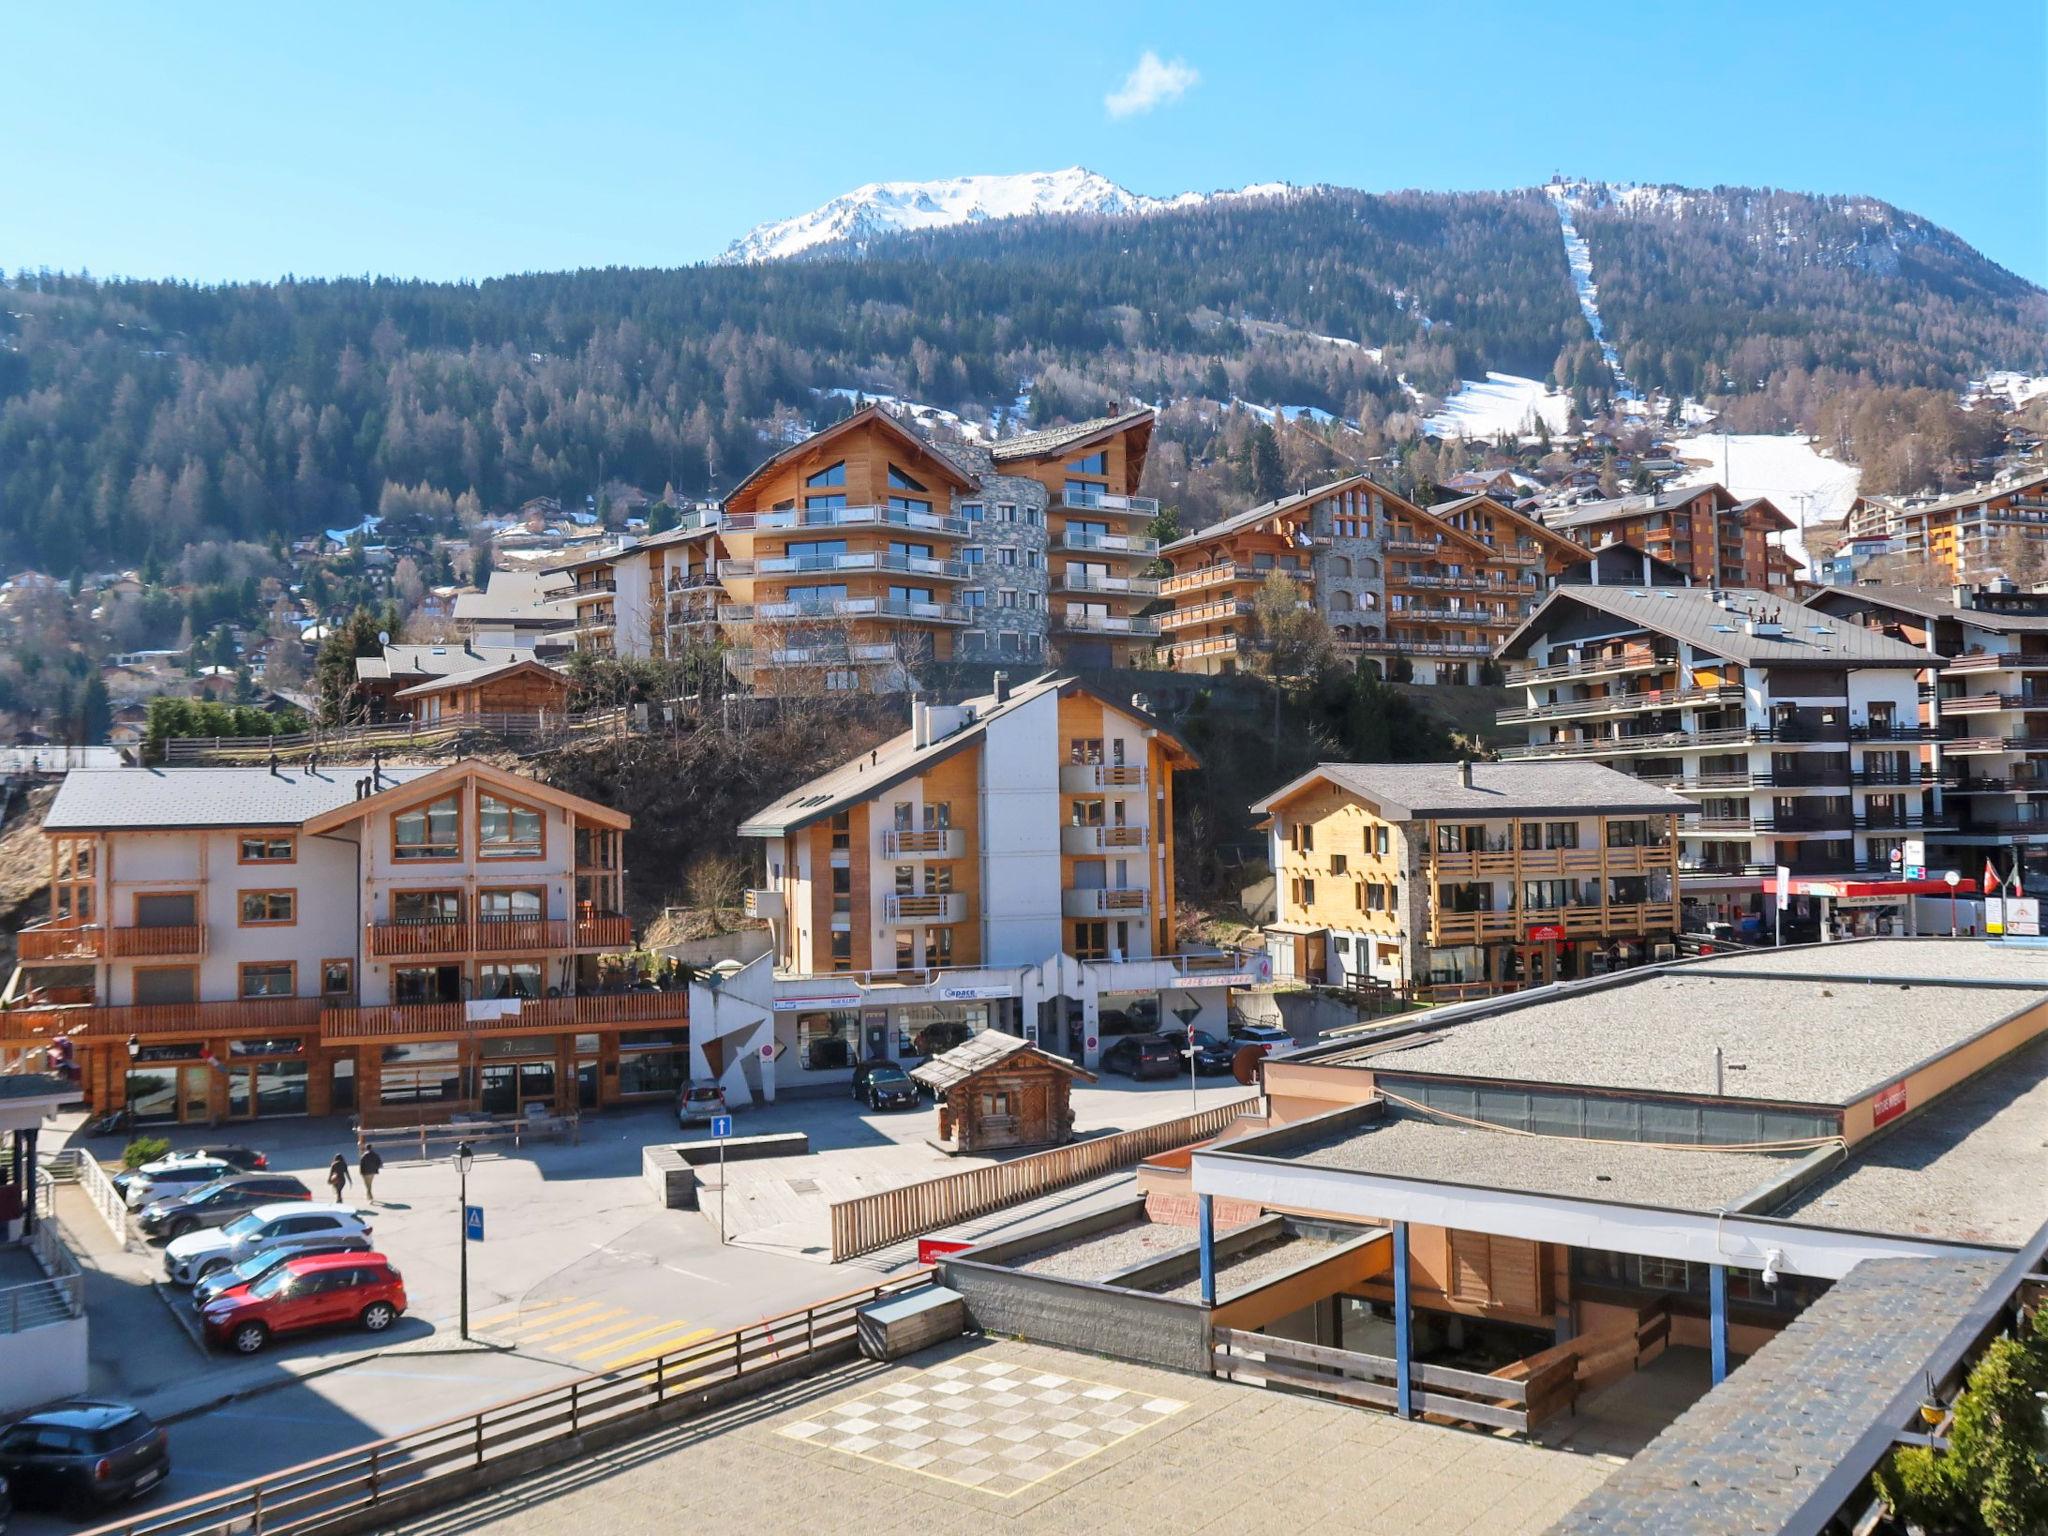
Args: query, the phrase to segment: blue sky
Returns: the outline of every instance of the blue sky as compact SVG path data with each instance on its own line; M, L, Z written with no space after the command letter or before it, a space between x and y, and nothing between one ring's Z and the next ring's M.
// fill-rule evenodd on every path
M1084 165L1148 194L1280 180L1388 188L1506 188L1566 175L1871 194L1935 219L2017 272L2048 284L2048 9L2037 0L1697 3L1608 6L1389 3L1065 6L563 3L135 4L66 3L11 7L0 115L0 264L207 280L364 272L444 278L594 265L675 265L708 258L753 223L802 211L863 182Z

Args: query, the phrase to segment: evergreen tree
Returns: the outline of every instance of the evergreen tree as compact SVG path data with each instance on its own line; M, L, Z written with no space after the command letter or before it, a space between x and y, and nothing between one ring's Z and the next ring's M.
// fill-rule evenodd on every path
M1253 434L1251 450L1251 477L1253 494L1260 503L1277 499L1287 488L1278 440L1271 425L1262 421Z

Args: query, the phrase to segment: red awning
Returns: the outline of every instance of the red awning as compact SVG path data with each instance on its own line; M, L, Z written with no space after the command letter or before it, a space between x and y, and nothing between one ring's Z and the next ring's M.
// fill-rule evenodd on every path
M1789 894L1845 899L1858 898L1901 899L1910 895L1947 895L1950 888L1944 879L1844 879L1793 875L1788 884ZM1768 893L1776 893L1777 884L1775 876L1762 879L1761 888Z

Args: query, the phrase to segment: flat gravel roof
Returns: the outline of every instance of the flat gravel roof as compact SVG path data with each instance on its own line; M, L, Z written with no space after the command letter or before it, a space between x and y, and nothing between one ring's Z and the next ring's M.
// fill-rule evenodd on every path
M1791 1156L1650 1148L1632 1142L1579 1140L1459 1127L1405 1115L1392 1115L1369 1128L1346 1130L1279 1155L1294 1163L1351 1171L1432 1179L1458 1184L1706 1211L1729 1205L1768 1180L1787 1172L1796 1158Z
M1045 1276L1099 1283L1112 1274L1187 1247L1198 1241L1195 1229L1139 1218L1101 1231L1049 1244L1002 1262L1002 1267ZM1230 1231L1219 1224L1218 1236Z
M1719 955L1682 967L1685 973L1749 972L1777 975L1946 980L1969 982L2035 983L2048 994L2048 948L2028 948L1979 939L1915 938L1882 938L1859 941L1804 945L1791 948Z
M1770 1214L1813 1225L1885 1231L2018 1246L2048 1221L2048 1040L2037 1040L1935 1101L1928 1111L1863 1144L1842 1168Z
M1239 1293L1253 1290L1292 1272L1330 1257L1342 1245L1337 1242L1286 1233L1217 1262L1214 1291L1220 1303ZM1141 1288L1171 1299L1199 1301L1201 1293L1199 1269L1192 1276L1177 1276Z
M1690 967L1445 1024L1429 1042L1401 1048L1378 1047L1355 1064L1386 1074L1432 1074L1651 1092L1713 1094L1715 1046L1724 1052L1726 1096L1838 1106L2047 996L2010 988L1922 987L1841 977L1746 979Z

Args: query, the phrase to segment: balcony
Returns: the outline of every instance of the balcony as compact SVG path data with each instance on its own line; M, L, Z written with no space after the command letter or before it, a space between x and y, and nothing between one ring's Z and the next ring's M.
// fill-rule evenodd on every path
M40 923L24 927L17 935L19 960L24 963L74 964L100 959L105 947L105 931L97 925Z
M168 1035L217 1033L261 1036L275 1030L310 1027L318 1023L325 1004L321 998L290 998L111 1006L82 1005L22 1008L0 1012L0 1027L6 1039L48 1039L60 1036L90 1040L123 1040L132 1035L146 1039Z
M1946 672L1951 676L1986 671L2030 669L2048 669L2048 653L2027 653L2010 651L1969 653L1953 659Z
M755 604L724 604L717 610L720 621L728 623L814 623L853 621L867 619L910 620L918 622L963 625L972 621L972 612L959 604L868 597L848 598L814 602L780 601Z
M1060 576L1058 583L1059 589L1072 592L1139 595L1149 598L1159 593L1161 584L1158 578L1137 576L1106 575L1074 572L1071 568Z
M1154 619L1111 614L1081 613L1055 611L1051 616L1052 629L1088 634L1150 638L1160 634L1160 627Z
M1070 528L1062 530L1058 537L1057 547L1063 550L1083 552L1098 552L1115 555L1149 558L1157 555L1159 547L1157 540L1147 537L1116 534L1095 534L1078 532Z
M1173 664L1178 664L1209 657L1237 657L1254 649L1250 640L1231 635L1173 641L1167 649Z
M1160 592L1165 595L1206 589L1215 586L1259 579L1258 574L1249 569L1229 562L1198 567L1163 578L1160 583Z
M885 506L866 505L862 506L787 509L758 513L726 514L721 527L728 534L763 530L858 527L903 528L963 539L973 536L974 527L962 518Z
M574 929L574 948L619 950L630 948L633 940L631 920L621 913L585 911L576 918Z
M1558 909L1517 909L1500 912L1431 912L1429 942L1439 945L1475 944L1498 941L1526 942L1529 931L1536 928L1561 929L1566 939L1637 936L1676 928L1678 907L1675 901L1577 906Z
M1601 848L1541 849L1504 848L1432 853L1429 867L1432 879L1506 878L1540 877L1568 874L1632 874L1668 868L1673 857L1673 844Z
M762 648L739 647L725 652L726 661L738 673L760 668L805 667L854 667L868 665L892 665L901 662L901 657L895 645L889 643L853 644L822 643L817 645Z
M1143 887L1120 887L1116 888L1070 889L1062 891L1062 911L1064 916L1072 918L1129 918L1144 916L1150 908L1150 891Z
M1340 648L1352 648L1373 653L1392 653L1423 657L1487 658L1493 654L1494 647L1483 643L1430 640L1395 636L1364 639L1348 643L1340 642Z
M770 921L780 921L786 914L785 897L780 890L766 889L750 889L745 892L744 903L745 915L751 919Z
M1484 576L1473 576L1427 573L1402 573L1398 571L1386 578L1388 585L1424 590L1485 591L1494 589L1494 583Z
M207 932L205 925L197 923L115 928L111 930L109 955L119 958L190 957L206 954Z
M884 919L889 922L911 922L929 924L954 924L963 921L965 916L965 894L960 892L934 893L909 893L889 892L884 897Z
M883 551L864 551L822 556L780 556L751 559L728 559L720 565L720 581L736 581L769 577L805 576L838 572L881 572L912 575L950 581L967 581L976 573L962 562Z
M566 920L519 915L487 915L475 920L384 920L367 924L368 950L372 958L420 958L486 954L524 953L539 950L562 950L571 947L572 924ZM625 941L630 943L630 925L624 919L593 916L586 920L595 926L609 921L625 924ZM600 940L581 946L582 922L575 925L579 947L604 947Z
M472 926L472 941L475 952L482 954L516 953L568 948L570 940L570 925L567 921L515 915L488 915L479 918Z
M1144 849L1148 842L1148 829L1143 826L1081 825L1066 825L1061 828L1061 852L1068 855L1093 855L1111 853L1126 853Z
M1383 540L1383 547L1388 553L1436 554L1441 547L1441 539L1437 537L1425 537L1406 535L1391 535Z
M901 830L891 829L883 831L883 854L885 858L899 860L924 858L957 859L965 855L965 830L957 827L934 828Z
M1058 497L1059 502L1069 508L1081 510L1116 512L1152 518L1158 516L1159 504L1158 499L1139 496L1120 495L1106 492L1092 492L1064 491Z
M1228 622L1250 617L1254 612L1255 604L1246 600L1223 600L1203 603L1188 607L1173 609L1155 616L1155 622L1164 630L1172 631L1212 623Z
M1625 711L1741 704L1744 696L1744 689L1737 684L1716 687L1681 689L1652 689L1578 700L1569 700L1499 711L1495 721L1500 724L1531 720L1572 718L1617 713Z
M444 1038L637 1028L687 1022L687 993L680 991L585 994L558 998L516 1000L519 1005L485 1018L471 1018L466 1003L450 1003L328 1007L318 1013L321 1042L326 1045L370 1044L403 1039Z
M1132 792L1145 788L1145 770L1143 764L1083 764L1067 763L1060 767L1060 789L1062 793L1087 793L1099 790Z

